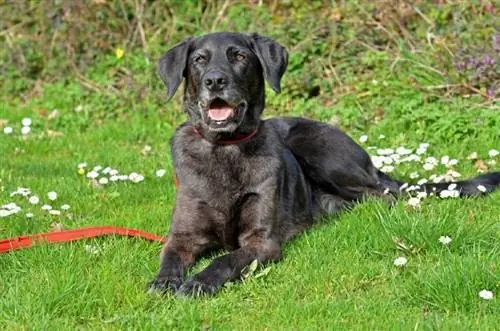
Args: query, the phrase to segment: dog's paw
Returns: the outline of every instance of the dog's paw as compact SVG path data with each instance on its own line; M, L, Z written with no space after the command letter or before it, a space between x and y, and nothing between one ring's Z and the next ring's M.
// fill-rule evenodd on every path
M183 282L184 281L180 278L170 278L158 277L152 281L148 283L147 288L147 292L151 294L154 293L163 293L170 292L175 293L181 286Z
M214 295L220 289L216 286L199 280L191 279L180 286L176 293L178 296L187 297L196 297Z

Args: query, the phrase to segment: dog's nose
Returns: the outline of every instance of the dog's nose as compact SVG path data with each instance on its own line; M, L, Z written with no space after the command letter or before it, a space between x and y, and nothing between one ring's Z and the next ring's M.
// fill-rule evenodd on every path
M207 88L212 91L218 91L222 90L226 86L227 86L228 81L228 77L223 73L219 71L214 71L207 73L204 78L204 83Z

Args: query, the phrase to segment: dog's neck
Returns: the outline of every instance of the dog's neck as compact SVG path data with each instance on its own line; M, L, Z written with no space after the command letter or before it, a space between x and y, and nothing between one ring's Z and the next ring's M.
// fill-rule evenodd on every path
M248 133L237 132L228 134L229 133L219 133L214 137L212 136L208 137L202 134L203 133L194 126L192 128L195 133L200 139L204 139L214 144L219 145L225 145L240 144L248 141L252 139L258 132L258 127Z

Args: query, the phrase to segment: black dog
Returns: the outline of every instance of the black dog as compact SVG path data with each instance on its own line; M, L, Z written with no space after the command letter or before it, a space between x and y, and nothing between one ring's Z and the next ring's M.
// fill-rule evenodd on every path
M181 82L185 77L184 108L191 119L179 127L173 139L173 154L175 169L179 184L173 218L167 241L162 251L160 270L155 280L149 284L151 290L172 291L182 295L214 294L226 281L238 279L243 268L255 260L262 262L278 260L281 256L281 245L290 238L312 225L317 216L333 214L367 196L396 197L401 184L375 168L368 154L344 133L334 127L311 120L299 118L279 118L259 120L265 104L264 78L275 92L280 92L280 80L286 69L288 54L284 47L270 39L256 34L215 33L188 39L169 50L159 61L159 72L167 88L169 98L173 96ZM500 171L457 183L461 195L480 195L477 185L483 185L489 193L500 184ZM217 258L204 270L185 281L184 272L203 251L218 247L229 249L229 253ZM439 191L448 187L449 183L424 185L421 189Z

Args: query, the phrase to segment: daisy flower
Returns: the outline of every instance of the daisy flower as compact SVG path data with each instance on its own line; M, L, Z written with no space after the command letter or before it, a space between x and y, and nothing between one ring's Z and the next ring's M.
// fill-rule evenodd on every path
M48 198L53 201L57 199L57 193L53 191L49 192L48 193Z
M156 176L158 177L162 177L166 174L166 170L164 169L160 169L156 171Z
M144 180L144 176L141 175L137 173L133 172L128 176L128 178L129 180L135 183L138 183Z
M399 257L395 259L393 263L394 263L395 266L401 267L406 265L408 261L406 257Z
M478 185L477 188L480 192L484 192L483 193L487 191L486 187L482 185Z
M40 200L38 196L34 195L35 196L31 196L28 201L29 201L30 204L38 204Z
M489 151L488 154L490 158L493 158L499 155L500 153L498 150L493 149Z
M29 118L23 118L22 123L23 126L30 126L32 124L32 120Z
M415 208L420 206L420 199L417 197L413 197L408 200L407 204Z
M31 130L32 129L28 126L23 126L21 130L22 135L27 135Z
M88 172L86 176L86 177L90 179L94 179L98 177L99 175L97 171L91 170L93 171Z
M449 236L440 236L438 240L441 244L446 245L450 244L452 240Z
M484 289L479 292L479 297L485 300L491 300L495 297L494 296L493 292L485 289Z

